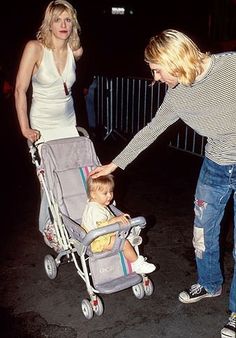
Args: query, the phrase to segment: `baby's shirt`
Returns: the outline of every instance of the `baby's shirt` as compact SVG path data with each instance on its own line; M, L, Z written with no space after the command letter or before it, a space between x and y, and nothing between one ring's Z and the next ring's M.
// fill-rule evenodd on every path
M107 221L114 217L114 216L110 210L106 207L101 206L98 202L88 201L82 216L82 227L86 230L84 231L88 232L103 225L103 226L107 225Z

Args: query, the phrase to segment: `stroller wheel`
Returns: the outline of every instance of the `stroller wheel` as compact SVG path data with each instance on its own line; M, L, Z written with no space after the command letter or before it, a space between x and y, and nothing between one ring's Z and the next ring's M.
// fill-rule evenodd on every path
M144 282L144 291L146 296L151 296L153 294L154 288L153 283L149 278L148 280Z
M55 279L57 275L57 266L55 260L52 256L48 254L48 255L45 256L44 261L44 265L47 276L51 279Z
M92 319L93 315L93 309L91 304L89 300L85 299L83 301L82 299L81 308L82 306L82 311L86 319Z
M98 316L101 316L103 314L104 310L103 304L100 298L98 296L96 297L97 305L96 304L93 308L94 313Z
M136 298L141 299L143 298L145 294L144 289L144 287L142 283L140 283L138 284L133 286L132 288L133 294L134 294Z

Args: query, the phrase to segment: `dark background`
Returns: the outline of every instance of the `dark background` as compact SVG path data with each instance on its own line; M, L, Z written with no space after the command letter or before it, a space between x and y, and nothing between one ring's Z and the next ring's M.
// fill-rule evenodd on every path
M77 67L77 80L73 89L76 107L80 115L80 122L87 128L87 120L83 92L83 87L88 87L93 75L144 77L149 78L151 74L143 59L144 49L150 37L165 29L170 28L181 30L193 38L203 51L217 52L227 50L236 50L236 0L200 0L196 1L182 0L175 1L145 0L71 0L72 5L77 9L79 22L82 28L81 37L84 53ZM14 89L16 75L21 56L25 45L29 40L34 39L43 19L44 13L49 1L43 0L22 0L13 3L9 1L5 3L5 7L0 14L0 19L2 30L2 35L0 59L0 63L4 76L10 83ZM11 106L1 110L10 112L9 120L15 120L14 97L12 95ZM111 15L112 6L125 7L125 15ZM4 135L7 135L7 129L4 129ZM1 101L1 106L7 103ZM15 121L16 126L19 124Z
M235 48L235 43L231 43L236 37L236 0L200 0L196 1L182 0L175 1L145 0L71 0L72 5L77 9L79 22L82 28L81 38L84 49L84 55L81 61L81 73L88 73L136 76L150 76L143 60L143 51L150 37L164 29L171 28L182 30L193 38L200 46L204 50L218 51ZM5 4L5 9L1 11L0 16L2 27L2 44L0 61L4 66L12 80L14 82L17 69L23 49L27 41L34 38L43 18L44 12L49 1L43 0L22 0L13 3L9 1ZM125 6L125 15L111 15L111 6Z
M150 37L164 29L171 28L182 30L193 38L200 46L204 50L216 51L226 49L235 49L231 42L235 40L236 28L236 0L200 0L196 1L182 0L175 1L145 0L71 0L72 5L77 9L79 22L82 28L81 38L84 49L84 56L81 62L84 72L99 73L105 73L114 75L145 76L149 75L146 66L143 61L143 51ZM34 38L43 18L44 12L49 1L43 0L22 0L13 3L9 1L5 4L5 9L1 11L0 16L2 27L2 44L0 61L9 72L13 82L25 43L29 40ZM125 15L111 15L111 6L125 6Z
M223 21L227 20L227 31L232 30L231 23L236 21L229 17L233 13L232 9L236 7L233 0L200 0L196 1L182 0L175 1L131 0L127 1L111 0L73 0L71 2L78 12L78 18L82 28L81 38L84 49L84 57L82 62L86 68L96 73L109 73L121 75L142 76L147 75L147 70L143 60L143 51L150 37L159 31L168 28L180 29L189 35L205 49L209 49L213 41L219 39L232 39L224 31L220 37L218 30L222 32L223 28L215 28L219 26L219 15ZM13 3L7 1L5 10L0 13L1 18L3 41L1 53L1 62L10 72L13 79L15 75L25 43L30 39L34 39L43 17L44 12L49 1L43 0L24 0ZM119 15L115 16L110 14L112 6L121 6L124 5L126 12L124 16ZM222 12L224 7L225 14ZM214 33L214 37L210 36Z

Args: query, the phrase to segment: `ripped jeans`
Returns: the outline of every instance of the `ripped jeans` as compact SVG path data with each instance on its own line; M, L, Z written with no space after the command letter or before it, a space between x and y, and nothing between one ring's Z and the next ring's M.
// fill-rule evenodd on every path
M196 189L195 198L195 205L194 210L195 214L194 227L193 245L195 249L195 254L198 273L198 283L202 285L210 293L214 293L219 290L223 282L223 278L220 263L220 256L219 239L221 227L221 221L223 217L226 205L233 192L234 204L234 246L233 250L234 266L234 273L232 277L229 302L229 308L231 312L236 312L236 164L232 165L219 165L209 159L205 158L201 169Z

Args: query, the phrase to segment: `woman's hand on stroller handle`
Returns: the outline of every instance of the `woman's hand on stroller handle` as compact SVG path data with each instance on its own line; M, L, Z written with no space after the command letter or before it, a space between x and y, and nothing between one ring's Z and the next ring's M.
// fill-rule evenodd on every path
M28 140L33 143L37 141L41 136L41 134L39 130L34 129L30 128L27 128L22 131L23 136Z
M89 176L92 176L92 178L96 178L98 177L107 175L111 173L115 170L117 169L117 165L112 162L106 165L99 166L94 169L90 172Z

